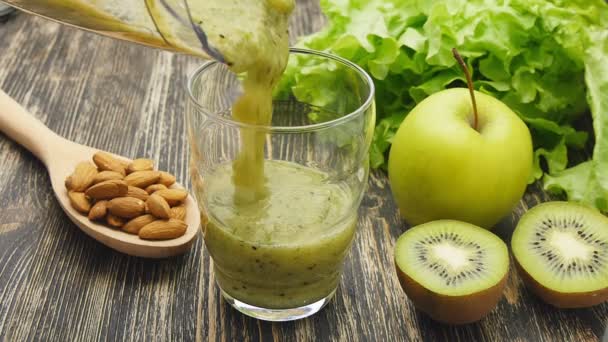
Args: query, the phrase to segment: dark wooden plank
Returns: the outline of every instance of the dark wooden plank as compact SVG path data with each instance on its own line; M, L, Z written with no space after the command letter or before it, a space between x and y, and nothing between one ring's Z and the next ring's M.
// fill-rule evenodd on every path
M375 172L370 179L368 192L363 202L356 239L345 265L344 276L336 297L322 312L308 319L287 323L268 323L249 318L235 311L222 301L215 285L209 258L200 239L189 254L168 260L154 261L124 256L98 244L72 225L54 200L44 166L23 149L0 134L0 340L151 340L276 341L315 340L382 341L386 340L473 341L596 341L603 335L608 316L607 304L586 310L557 310L539 301L524 288L513 269L504 297L495 311L481 322L463 327L451 327L436 323L414 309L401 290L393 271L392 250L395 239L408 227L399 219L384 172ZM0 87L15 98L56 132L70 139L131 157L144 156L154 159L160 167L175 173L180 181L188 183L188 149L184 134L185 79L200 62L192 58L149 49L96 36L25 15L20 15L0 25ZM319 29L324 21L315 1L300 1L292 24L291 37ZM514 224L525 209L548 198L537 185L531 187L519 207L495 229L508 242Z

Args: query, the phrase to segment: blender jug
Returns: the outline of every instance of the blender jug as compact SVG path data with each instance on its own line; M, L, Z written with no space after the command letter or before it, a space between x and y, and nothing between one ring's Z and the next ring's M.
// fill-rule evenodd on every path
M202 20L194 19L186 0L0 0L0 4L4 2L19 9L59 22L115 38L134 42L163 49L195 55L205 59L214 59L225 63L222 54L210 44L205 33L201 27Z

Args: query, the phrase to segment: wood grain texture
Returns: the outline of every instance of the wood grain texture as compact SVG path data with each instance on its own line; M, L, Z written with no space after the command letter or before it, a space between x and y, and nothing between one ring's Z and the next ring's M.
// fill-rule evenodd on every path
M608 317L608 305L582 310L558 310L542 303L526 290L512 268L506 292L497 309L481 322L463 327L451 327L436 323L415 310L401 290L393 270L392 251L395 240L407 227L399 218L383 172L373 172L361 210L357 237L345 265L344 276L335 299L320 313L308 319L289 323L268 323L249 318L233 310L221 299L211 271L209 258L200 239L187 255L163 261L144 260L117 253L89 238L70 222L54 199L45 167L29 153L0 134L0 341L42 340L67 341L127 340L132 341L410 341L598 341L603 334ZM158 166L175 174L180 182L187 184L188 155L183 116L186 98L183 86L187 76L200 62L192 58L144 48L82 32L26 15L18 15L0 26L0 87L56 132L69 139L132 158L141 156L153 159ZM291 32L292 37L319 29L324 21L315 1L300 1ZM538 186L531 186L519 207L497 227L497 233L507 241L518 217L529 207L548 198Z

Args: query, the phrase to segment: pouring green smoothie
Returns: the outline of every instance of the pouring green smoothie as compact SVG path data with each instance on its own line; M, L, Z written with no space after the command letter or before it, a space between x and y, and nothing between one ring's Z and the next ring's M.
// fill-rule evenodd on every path
M273 91L283 74L290 54L288 44L288 19L294 7L294 0L124 0L6 0L17 7L76 26L114 37L221 62L241 79L238 94L230 99L230 118L237 126L238 151L235 156L208 169L192 171L193 182L202 211L208 223L204 229L205 245L213 260L215 278L225 298L238 309L255 317L272 320L289 320L307 316L319 310L331 298L338 284L344 258L353 239L356 223L356 214L368 173L367 154L374 115L372 110L373 86L369 77L358 80L367 87L367 98L356 99L364 107L349 124L359 125L361 139L350 168L341 165L344 178L337 179L328 172L292 161L272 158L267 150L273 113ZM206 133L202 130L191 130L189 136L192 147ZM346 61L337 61L360 77L364 72ZM344 84L344 91L359 94L363 88L351 91L359 85ZM193 152L194 165L208 157ZM204 185L196 178L200 174L204 174ZM329 56L320 56L326 64ZM211 156L217 151L206 151Z
M331 294L337 286L342 262L354 235L355 219L351 206L352 196L348 190L323 183L328 176L316 170L285 162L264 160L264 148L266 135L263 130L242 128L240 132L240 151L232 165L224 165L207 177L207 210L210 219L205 231L205 244L213 258L216 280L225 294L248 304L264 308L279 309L301 307L319 300ZM277 11L268 26L255 54L259 58L247 71L243 84L243 93L232 106L232 118L248 125L269 126L272 118L272 92L286 65L288 54L287 17L293 5L288 1L267 1L271 11Z

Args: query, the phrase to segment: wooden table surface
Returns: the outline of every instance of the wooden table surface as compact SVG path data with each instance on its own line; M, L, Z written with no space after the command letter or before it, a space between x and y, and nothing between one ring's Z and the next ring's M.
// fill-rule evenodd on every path
M598 341L603 334L608 318L608 305L578 310L557 310L541 302L527 291L512 267L506 291L496 310L480 322L466 326L454 327L438 324L415 310L400 288L393 268L392 251L395 240L408 226L399 218L383 171L373 173L362 205L356 240L345 265L344 275L336 297L325 309L311 318L289 323L270 323L249 318L235 311L221 299L212 274L209 257L200 237L188 254L168 260L146 260L117 253L91 239L70 222L53 197L47 173L43 165L28 152L0 133L0 341L41 340L68 341L106 340L173 341L207 340L218 341L306 341L310 340L381 341L431 340L470 341ZM0 26L0 87L56 132L69 139L130 157L143 156L154 159L160 167L176 174L179 181L188 184L187 162L189 153L184 132L185 79L200 62L193 58L154 50L90 34L21 13ZM293 36L311 32L322 26L324 21L315 1L300 1L292 27ZM518 208L495 229L507 241L518 217L529 207L549 198L537 186L531 186Z

